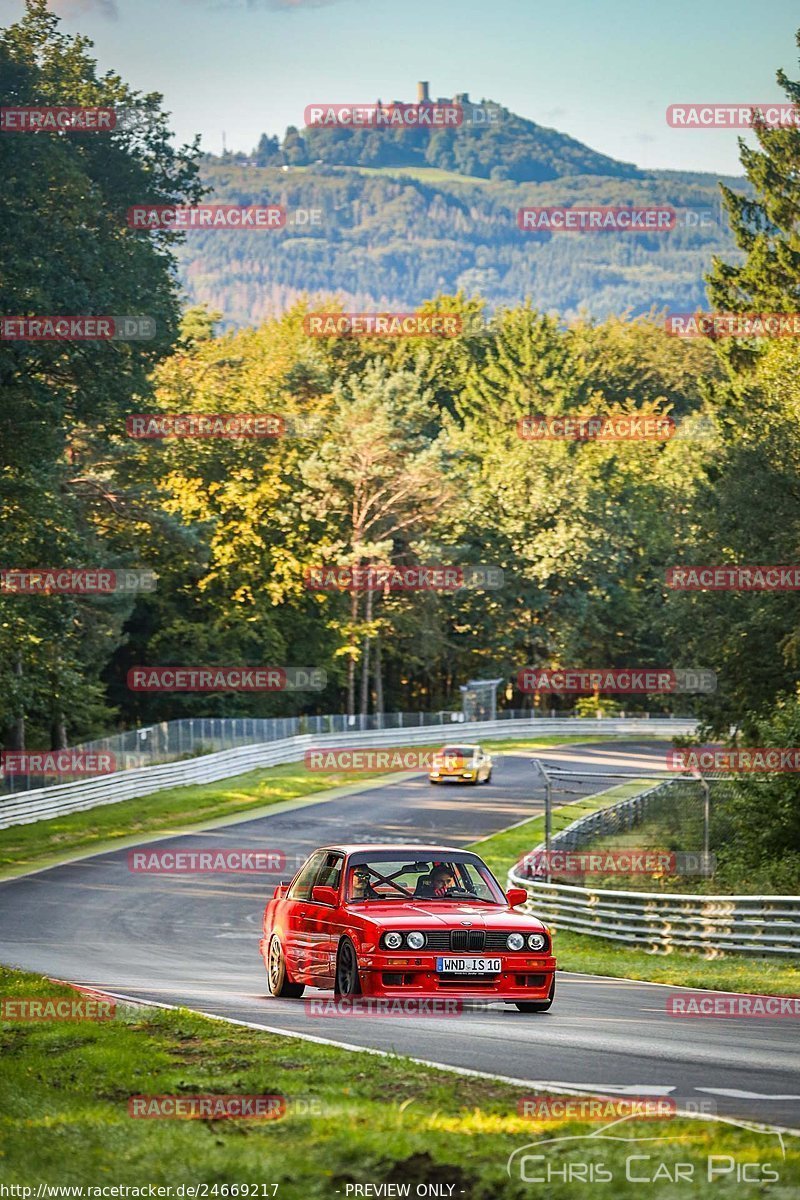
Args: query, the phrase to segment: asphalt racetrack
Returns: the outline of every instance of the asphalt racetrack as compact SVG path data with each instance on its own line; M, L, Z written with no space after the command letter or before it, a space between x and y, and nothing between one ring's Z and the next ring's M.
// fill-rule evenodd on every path
M800 1125L800 1022L792 1019L681 1019L667 1015L666 1000L675 988L559 972L556 1001L549 1013L530 1015L502 1005L466 1010L456 1018L318 1017L305 1013L304 1000L270 999L258 948L263 907L278 879L254 874L152 875L131 873L126 848L0 883L0 961L132 998L179 1005L281 1031L302 1033L354 1046L392 1051L448 1066L490 1073L526 1082L604 1093L668 1095L689 1111L715 1106L720 1115L797 1129ZM434 786L422 775L356 794L158 842L160 848L267 847L285 852L291 875L296 862L317 846L335 842L388 841L464 845L543 810L542 780L529 764L532 751L499 756L489 786ZM564 747L535 753L569 770L640 772L660 768L667 743L638 741ZM583 792L607 788L614 780L602 780ZM326 994L307 988L306 997Z

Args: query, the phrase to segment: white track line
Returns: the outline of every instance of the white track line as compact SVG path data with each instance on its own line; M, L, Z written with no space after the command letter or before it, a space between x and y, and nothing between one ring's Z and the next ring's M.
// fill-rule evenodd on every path
M365 1047L305 1033L297 1032L188 1008L188 1010L205 1018L286 1037L334 1047L346 1050L390 1058L400 1058L427 1067L468 1077L481 1078L506 1083L515 1087L536 1089L556 1094L601 1096L606 1094L598 1090L582 1089L552 1081L534 1081L466 1068L405 1055L370 1047ZM688 1112L676 1108L676 1115L691 1119L723 1122L760 1132L783 1133L800 1137L800 1129L774 1126L753 1122L743 1122L730 1118ZM136 1005L176 1011L188 1006L144 1000L124 994L102 990L100 994ZM53 982L76 986L68 981L53 979Z

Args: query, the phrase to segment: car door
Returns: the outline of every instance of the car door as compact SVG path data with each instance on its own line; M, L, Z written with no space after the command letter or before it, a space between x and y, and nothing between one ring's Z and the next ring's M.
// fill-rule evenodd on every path
M311 952L311 981L318 987L332 986L334 980L336 954L338 947L338 908L316 902L311 899L306 920ZM343 875L344 855L334 852L328 852L311 886L324 885L340 891Z
M311 889L326 858L325 851L316 851L309 858L299 872L288 892L287 921L284 936L284 951L289 975L296 982L311 983L314 937L308 918L313 917L310 899Z

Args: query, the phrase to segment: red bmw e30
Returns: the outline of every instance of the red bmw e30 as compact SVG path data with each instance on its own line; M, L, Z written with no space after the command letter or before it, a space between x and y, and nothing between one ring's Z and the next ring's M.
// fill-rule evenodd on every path
M553 1004L556 964L547 927L533 915L515 911L528 898L524 888L512 888L506 893L477 854L446 847L383 845L337 845L315 850L290 882L280 883L265 908L260 949L266 966L269 992L278 997L301 997L306 986L334 989L337 995L391 997L452 997L465 1001L488 1000L512 1003L523 1012L544 1012Z

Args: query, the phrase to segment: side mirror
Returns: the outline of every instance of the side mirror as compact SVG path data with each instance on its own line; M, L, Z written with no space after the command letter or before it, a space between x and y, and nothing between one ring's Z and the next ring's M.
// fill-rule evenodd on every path
M312 888L310 898L312 902L318 903L333 907L336 907L338 903L338 892L336 888L324 885L317 885Z
M508 889L506 896L509 907L513 908L523 904L527 901L528 897L527 889L522 888L513 887Z
M274 890L273 899L281 899L285 898L288 892L290 884L290 881L286 881L277 885Z

